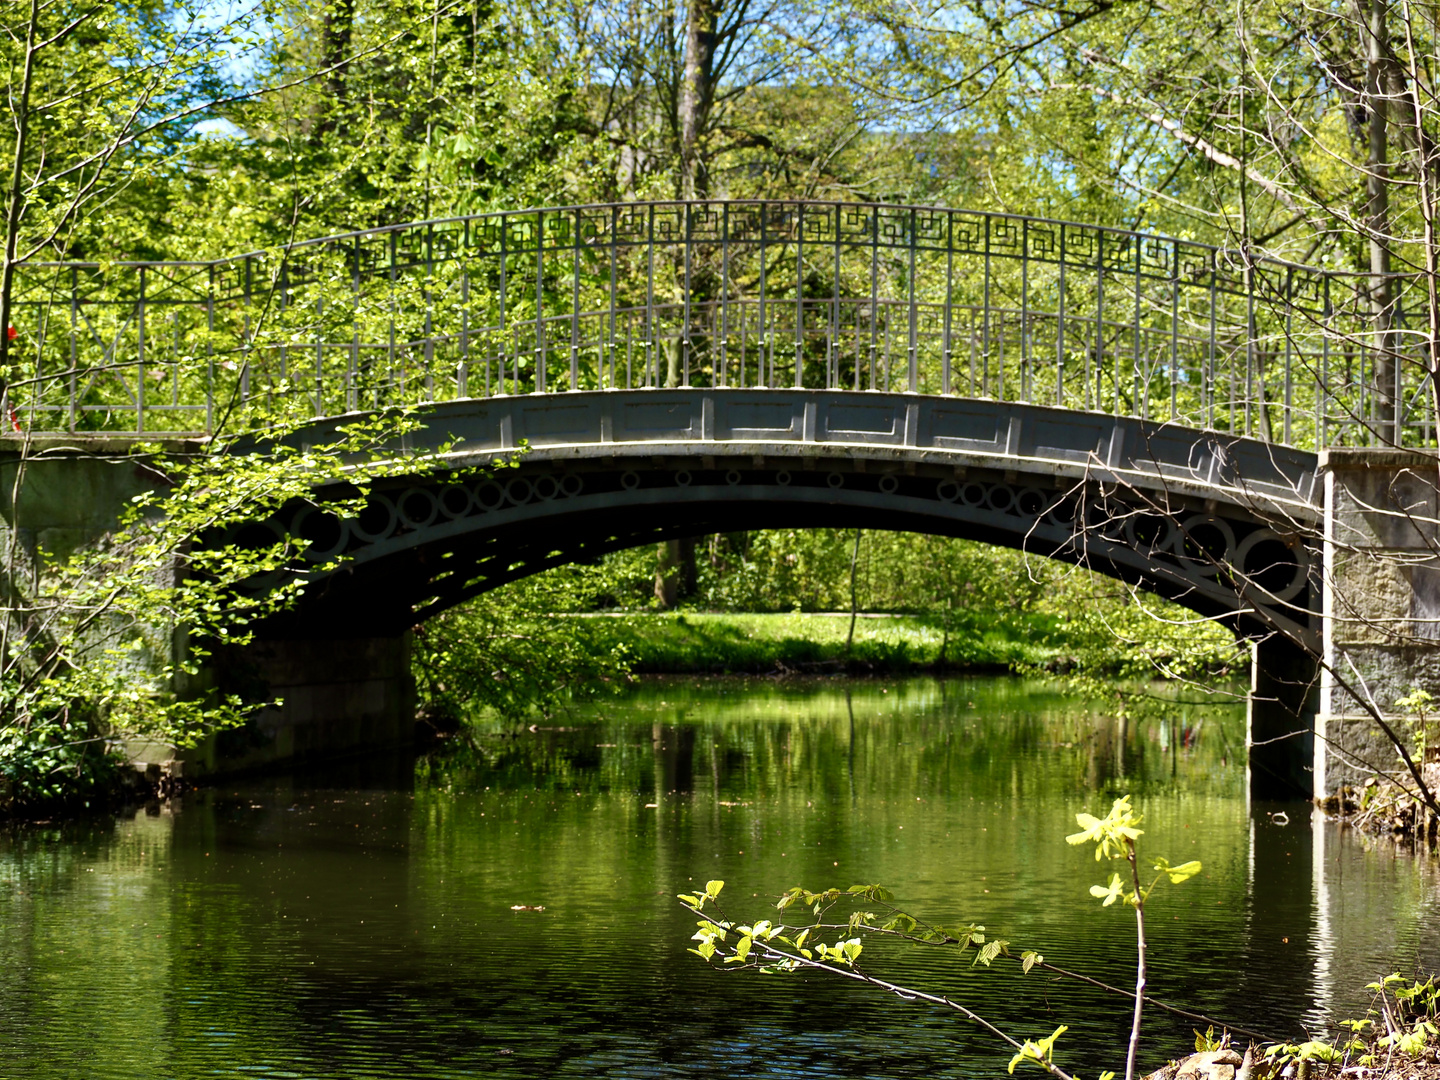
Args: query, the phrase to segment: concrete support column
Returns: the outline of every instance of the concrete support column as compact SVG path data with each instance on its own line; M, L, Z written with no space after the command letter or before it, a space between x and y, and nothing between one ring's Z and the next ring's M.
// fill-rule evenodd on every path
M1251 801L1278 801L1311 798L1313 789L1314 726L1320 699L1319 663L1312 652L1277 634L1253 643L1251 689L1247 706L1248 785Z
M1414 721L1395 705L1417 686L1440 699L1440 490L1440 461L1433 452L1380 449L1333 449L1323 452L1319 463L1325 477L1324 593L1323 598L1325 671L1322 682L1314 765L1317 796L1326 796L1375 774L1404 769L1396 750L1365 706L1379 711L1394 732L1409 740Z
M410 667L410 634L392 638L261 641L214 659L214 681L220 691L241 693L247 700L280 702L261 711L243 727L221 733L183 755L187 779L331 760L412 746L415 716L415 693Z

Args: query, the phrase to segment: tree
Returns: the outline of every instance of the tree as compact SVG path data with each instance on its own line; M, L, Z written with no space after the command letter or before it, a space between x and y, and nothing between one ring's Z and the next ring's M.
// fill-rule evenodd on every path
M215 642L244 642L256 622L294 599L305 544L285 537L257 543L238 526L290 500L315 500L314 487L343 474L363 492L369 476L343 462L348 454L396 460L384 447L405 428L405 420L385 413L347 427L335 441L307 449L287 446L274 416L265 441L236 457L234 411L227 409L209 435L180 452L136 444L132 457L152 478L131 498L110 538L69 551L46 551L28 539L37 449L28 429L9 441L0 634L0 802L21 804L80 794L103 781L116 742L140 734L179 744L242 718L250 702L178 693ZM195 124L242 105L290 95L383 49L385 39L279 78L248 81L226 74L231 61L295 41L295 28L271 23L263 6L224 20L161 0L127 8L54 0L12 6L1 45L9 73L3 254L0 258L0 325L12 324L23 267L26 309L36 320L0 337L0 380L13 410L20 372L41 355L53 309L77 284L46 273L44 259L144 257L193 240L167 205L183 170L203 155ZM146 376L139 359L116 354L94 373L139 387ZM251 591L244 583L269 572L289 579L272 591Z

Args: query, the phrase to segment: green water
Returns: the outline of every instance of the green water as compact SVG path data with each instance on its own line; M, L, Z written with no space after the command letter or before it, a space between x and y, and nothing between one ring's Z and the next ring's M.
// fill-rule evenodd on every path
M1440 962L1439 886L1433 868L1313 822L1305 808L1246 807L1242 708L1170 704L1159 717L1124 725L1036 686L1001 679L850 683L668 682L516 735L498 732L447 758L334 777L223 788L105 821L18 828L0 837L0 1078L383 1077L959 1077L1003 1075L1007 1054L958 1017L820 976L771 978L715 971L685 952L693 923L672 897L708 878L724 878L734 914L757 918L784 887L883 881L909 906L940 921L980 922L1022 947L1121 986L1133 979L1133 918L1086 895L1109 871L1063 841L1079 809L1103 812L1114 794L1130 791L1147 816L1144 852L1204 861L1204 875L1152 901L1151 993L1228 1020L1287 1036L1355 1004L1360 984L1384 971ZM899 947L867 953L873 972L952 995L1023 1037L1069 1023L1057 1060L1088 1075L1122 1065L1129 1003L1007 965L983 972L944 951ZM1149 1062L1183 1051L1194 1025L1151 1012L1146 1031Z

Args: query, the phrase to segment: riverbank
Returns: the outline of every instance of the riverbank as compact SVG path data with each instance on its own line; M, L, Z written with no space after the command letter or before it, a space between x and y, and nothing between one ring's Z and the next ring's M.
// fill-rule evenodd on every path
M1159 673L1188 648L1187 660L1221 668L1234 657L1220 637L1195 654L1193 636L1185 642L1171 641L1165 633L1127 643L1099 639L1089 625L1035 612L1001 613L963 610L944 615L861 614L855 619L853 641L847 645L851 621L849 613L606 613L563 616L595 656L622 648L628 665L635 674L720 674L846 671L897 674L950 670L984 673L1066 671L1080 666L1130 675Z
M1426 843L1433 848L1440 842L1440 821L1427 807L1410 785L1403 786L1373 777L1359 787L1345 786L1338 793L1316 801L1326 814L1365 834L1389 836L1401 841ZM1440 762L1429 762L1423 766L1422 775L1431 792L1440 791Z

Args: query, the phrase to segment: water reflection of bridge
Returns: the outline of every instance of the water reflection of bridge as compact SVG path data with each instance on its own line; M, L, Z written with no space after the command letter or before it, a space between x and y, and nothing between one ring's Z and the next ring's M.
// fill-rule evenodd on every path
M18 297L19 373L9 382L8 403L32 432L175 434L305 423L296 439L313 442L343 414L395 406L418 406L414 447L454 442L438 462L376 488L364 513L349 520L317 506L294 506L260 527L306 538L314 562L346 555L344 569L314 581L300 610L275 633L310 642L320 666L346 667L329 640L370 638L372 652L432 612L538 569L665 537L781 525L895 528L983 539L1085 564L1152 590L1264 640L1258 671L1279 704L1256 711L1259 741L1306 728L1319 637L1322 495L1317 486L1317 450L1396 437L1428 442L1431 415L1413 364L1354 346L1364 327L1364 291L1352 277L1186 241L1076 224L938 208L799 202L703 202L571 207L405 224L204 263L27 266ZM1303 785L1296 739L1271 745L1270 771ZM500 454L521 462L501 480L466 472Z

